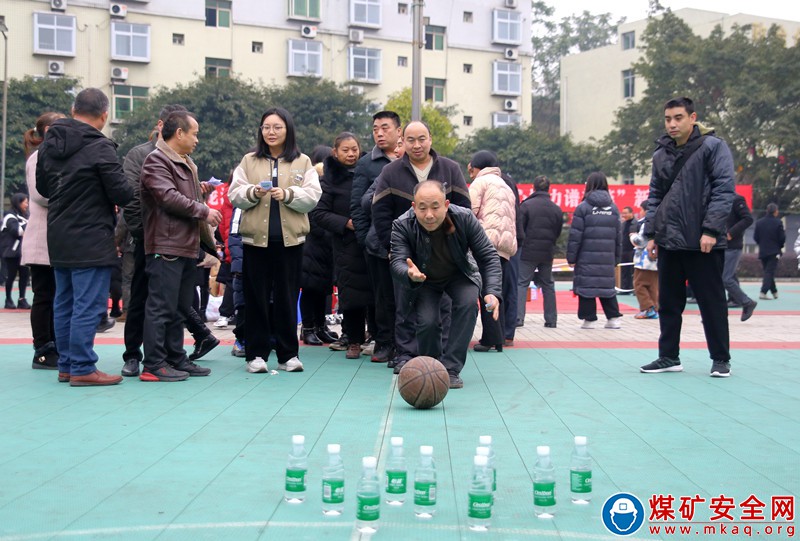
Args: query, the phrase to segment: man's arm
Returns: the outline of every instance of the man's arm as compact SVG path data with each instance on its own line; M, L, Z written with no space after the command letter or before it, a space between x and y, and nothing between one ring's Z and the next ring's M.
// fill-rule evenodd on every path
M151 154L144 161L141 174L141 187L149 192L157 205L162 207L170 214L186 218L192 218L200 220L205 220L210 211L209 207L184 195L178 190L173 181L170 169L162 160Z
M728 230L728 239L742 235L748 227L753 224L753 218L745 200L737 197L734 200L732 208L732 213L734 214L736 221Z
M663 180L658 173L656 165L656 154L653 158L653 163L651 171L651 180L649 186L649 192L647 208L645 215L644 232L644 236L649 239L654 238L655 217L657 209L661 203L665 194Z
M715 238L725 233L727 229L727 219L730 213L735 191L733 158L726 144L720 140L716 140L717 144L712 148L706 164L710 183L710 198L702 224L703 234ZM708 144L708 138L704 144Z
M123 208L123 215L130 231L135 232L141 232L143 227L141 213L141 206L139 196L139 190L140 184L139 180L142 166L147 153L142 148L136 147L127 153L123 161L123 170L126 180L133 190L133 197L129 203Z
M95 167L97 171L105 192L111 202L118 206L122 207L131 201L134 195L133 189L127 182L121 165L116 154L114 144L109 140L104 140L96 145L96 162Z

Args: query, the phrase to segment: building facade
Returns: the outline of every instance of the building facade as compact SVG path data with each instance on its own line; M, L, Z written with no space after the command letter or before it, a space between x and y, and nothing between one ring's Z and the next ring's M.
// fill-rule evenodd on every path
M200 76L223 77L232 75L260 83L281 85L296 77L328 78L382 106L390 95L412 84L412 16L414 0L128 0L119 3L107 0L1 0L0 13L8 27L9 76L77 77L82 87L93 86L105 90L112 99L111 122L121 122L156 87L190 82ZM443 106L454 106L459 113L451 119L462 137L477 129L519 123L531 117L531 59L530 11L522 0L460 0L424 3L424 43L422 47L423 98Z

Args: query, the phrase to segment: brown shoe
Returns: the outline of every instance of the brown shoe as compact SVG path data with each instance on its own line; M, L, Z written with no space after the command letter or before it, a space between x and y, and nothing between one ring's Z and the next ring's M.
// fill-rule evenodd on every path
M504 342L504 347L514 347L514 340L512 339L505 339Z
M58 382L66 383L70 382L71 377L69 373L58 372Z
M123 311L121 315L117 317L116 316L116 321L119 322L124 322L126 321L127 313L126 311Z
M69 381L71 386L102 386L119 384L124 379L120 376L107 374L97 369L95 372L89 374L77 376L71 376Z
M346 357L348 359L358 359L361 354L361 345L357 343L350 343L347 348Z

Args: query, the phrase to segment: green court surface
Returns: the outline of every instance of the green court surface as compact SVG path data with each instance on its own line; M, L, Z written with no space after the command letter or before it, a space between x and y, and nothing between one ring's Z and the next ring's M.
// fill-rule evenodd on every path
M710 378L706 349L683 349L684 373L640 374L637 367L652 360L654 349L604 348L601 342L593 349L508 349L502 353L470 354L463 374L465 388L450 391L443 403L430 411L413 410L400 399L391 370L364 357L356 362L326 348L300 348L306 372L272 376L246 373L242 360L231 357L227 347L220 347L200 363L213 369L211 376L178 383L144 383L132 378L113 388L73 388L56 382L55 372L29 369L30 345L0 345L4 377L0 382L0 541L46 539L158 540L359 539L354 527L356 486L362 456L376 455L381 476L391 435L404 435L411 477L421 444L433 445L438 472L438 506L433 520L416 520L410 500L399 509L383 505L376 540L537 539L616 539L600 521L603 502L618 491L638 495L649 515L648 500L654 495L673 496L676 513L681 497L729 497L737 504L726 534L702 532L711 513L708 502L698 507L693 530L685 539L745 539L730 533L742 512L738 505L752 495L766 503L766 523L751 523L754 538L788 539L786 517L770 520L770 498L781 495L797 496L800 485L800 351L793 349L752 349L736 354L731 379ZM472 457L480 435L492 434L497 455L498 485L490 533L477 534L467 529L467 497ZM322 516L320 474L327 443L341 443L346 472L345 512L339 518ZM537 445L550 445L557 475L557 503L555 519L536 519L532 508L532 475ZM567 474L574 435L587 435L594 460L593 501L585 506L570 504ZM298 506L283 502L284 472L292 434L305 434L310 457L307 500ZM97 346L102 371L119 372L122 345ZM682 537L649 529L657 520L645 524L631 539L672 539Z

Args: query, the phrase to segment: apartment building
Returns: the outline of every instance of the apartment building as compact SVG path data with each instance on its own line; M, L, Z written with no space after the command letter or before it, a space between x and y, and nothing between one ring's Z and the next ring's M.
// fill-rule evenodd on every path
M1 0L0 11L8 28L9 78L77 76L83 86L98 86L112 97L112 122L121 122L155 87L186 83L200 76L219 77L234 76L266 84L283 84L296 77L326 78L343 84L381 106L392 93L412 85L412 0L181 0ZM521 123L531 117L531 73L530 8L523 0L438 0L424 3L424 43L422 49L423 98L441 106L455 106L459 114L451 118L462 137L477 129Z

